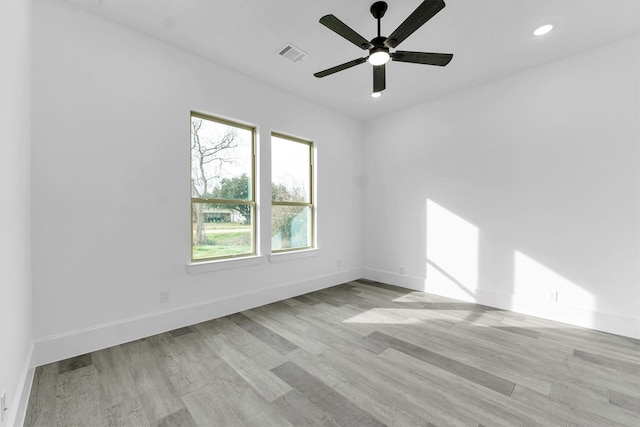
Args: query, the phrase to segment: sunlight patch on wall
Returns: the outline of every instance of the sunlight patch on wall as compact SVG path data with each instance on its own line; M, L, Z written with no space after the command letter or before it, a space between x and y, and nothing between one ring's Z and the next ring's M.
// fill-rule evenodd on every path
M427 289L449 288L447 293L450 297L452 291L466 297L474 297L478 282L479 228L429 199L427 199L426 238L427 278Z
M582 325L587 325L591 323L592 319L589 311L594 310L596 307L593 295L578 285L537 261L519 251L514 251L514 294L517 298L513 308L517 311L529 312L526 300L534 299L552 304L579 308L585 318L579 319L574 318L579 312L574 311L572 321Z

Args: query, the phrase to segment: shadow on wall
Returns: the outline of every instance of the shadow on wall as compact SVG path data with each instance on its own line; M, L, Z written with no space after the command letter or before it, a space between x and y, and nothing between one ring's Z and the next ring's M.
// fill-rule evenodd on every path
M501 267L511 272L511 277L504 284L486 283L487 278L480 278L483 250L491 251L491 248L483 246L482 229L430 199L426 199L426 262L424 274L424 291L473 302L493 305L515 311L540 316L593 328L598 328L592 314L597 309L593 295L575 283L519 250L509 247L508 260L502 259L500 263Z

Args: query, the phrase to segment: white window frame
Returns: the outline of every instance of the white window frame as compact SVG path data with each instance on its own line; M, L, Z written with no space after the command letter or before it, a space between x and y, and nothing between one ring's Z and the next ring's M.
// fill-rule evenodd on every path
M271 197L271 207L278 206L305 207L309 207L310 216L308 220L311 228L309 236L309 245L302 247L279 249L275 250L271 247L271 253L276 256L271 258L272 261L278 259L277 255L286 254L291 254L297 252L308 252L311 256L311 251L315 251L316 247L316 223L315 218L316 214L315 195L314 166L315 145L313 141L293 136L283 133L273 131L270 136L290 141L294 143L299 143L308 146L309 152L309 202L299 202L277 201L273 201L273 194ZM273 161L271 173L273 177ZM271 186L273 179L270 179Z

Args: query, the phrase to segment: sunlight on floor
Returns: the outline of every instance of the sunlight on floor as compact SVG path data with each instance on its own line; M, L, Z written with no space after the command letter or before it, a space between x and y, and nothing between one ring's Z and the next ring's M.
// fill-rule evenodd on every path
M410 303L423 302L425 293L422 291L411 291L407 290L407 293L399 297L392 300L393 302L402 303Z
M414 324L421 323L421 321L417 319L408 316L404 313L400 314L398 309L373 308L343 321L343 323L379 324Z
M343 321L343 323L366 324L417 325L425 322L442 321L449 323L452 327L455 324L463 322L477 326L484 327L490 326L483 324L476 324L475 321L484 318L484 313L473 312L468 310L457 310L458 316L453 315L451 309L443 309L443 313L439 309L425 308L420 309L382 308L374 308ZM469 320L467 318L470 313L478 314Z

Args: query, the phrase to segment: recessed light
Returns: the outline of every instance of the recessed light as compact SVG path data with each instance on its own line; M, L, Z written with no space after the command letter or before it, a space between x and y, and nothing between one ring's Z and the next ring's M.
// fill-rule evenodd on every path
M541 36L548 33L553 29L553 25L549 24L545 24L547 25L543 25L537 28L533 33L536 36Z
M383 94L380 92L373 92L371 95L372 98L378 98Z

